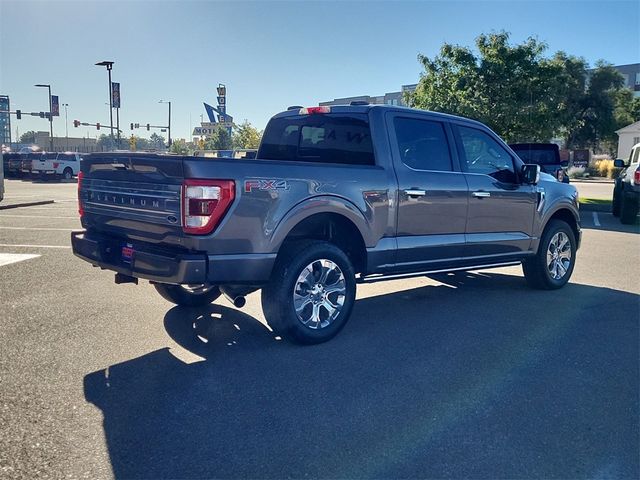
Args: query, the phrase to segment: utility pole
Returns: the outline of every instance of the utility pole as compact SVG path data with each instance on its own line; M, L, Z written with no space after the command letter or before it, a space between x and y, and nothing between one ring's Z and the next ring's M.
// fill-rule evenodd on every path
M160 100L159 103L167 103L168 105L168 147L170 148L172 143L171 136L171 101Z
M66 150L69 151L68 129L68 113L67 109L69 105L68 103L64 103L63 105L65 108L65 125L66 145Z
M51 88L50 84L36 84L35 87L37 87L48 88L49 104L49 111L50 133L50 151L54 151L53 142L53 124L52 105Z
M111 73L112 67L114 63L113 61L103 61L95 64L97 66L106 66L108 73L108 81L109 95L110 117L110 132L112 143L114 142L113 127L113 107L112 88Z

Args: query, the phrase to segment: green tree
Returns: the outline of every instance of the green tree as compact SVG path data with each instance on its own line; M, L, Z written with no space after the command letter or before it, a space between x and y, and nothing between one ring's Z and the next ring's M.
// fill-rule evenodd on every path
M248 149L258 148L261 140L262 132L253 127L249 121L245 119L243 123L237 126L236 130L233 134L233 144L235 148Z
M226 128L220 125L216 125L213 130L213 132L210 136L205 143L205 149L210 150L228 150L233 148L232 138L229 134Z
M174 153L182 155L188 155L189 153L189 148L185 140L183 139L172 140L172 144L169 150L172 153Z
M581 98L575 104L574 123L567 133L567 147L572 148L583 147L595 149L611 150L613 144L617 142L615 130L621 127L630 117L623 107L616 109L616 103L624 102L629 97L622 91L624 82L622 75L610 65L600 62L588 78L588 85Z
M20 136L19 142L22 143L28 143L32 144L35 143L36 132L34 131L27 131Z
M477 54L468 48L444 43L436 57L432 59L420 54L418 58L424 69L416 91L407 98L409 104L415 107L459 115L476 119L488 125L508 141L548 141L560 127L564 107L560 98L563 94L558 88L564 84L557 78L565 72L563 62L569 59L558 58L554 61L544 58L546 45L531 37L520 45L510 45L507 31L476 37Z
M96 144L97 148L102 151L111 151L117 148L116 142L118 141L116 139L111 137L111 135L107 134L101 134L98 138Z
M163 136L156 134L158 133L154 133L150 136L149 140L149 144L150 148L159 150L165 148L165 140Z

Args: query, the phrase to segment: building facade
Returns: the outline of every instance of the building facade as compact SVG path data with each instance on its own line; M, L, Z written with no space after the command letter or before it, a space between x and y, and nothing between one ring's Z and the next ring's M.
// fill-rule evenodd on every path
M366 102L373 105L378 104L396 105L405 106L404 97L404 92L413 92L417 86L417 84L411 84L409 85L403 85L400 91L385 93L384 95L376 96L362 95L360 96L337 98L331 101L326 101L318 103L321 106L348 105L352 102Z
M7 145L11 145L11 124L9 110L10 112L10 101L8 96L4 95L0 95L0 144Z
M95 138L59 137L53 137L53 151L59 152L66 151L75 151L83 153L89 153L98 151ZM50 149L49 132L40 131L35 134L35 144L44 150L48 151Z
M640 120L616 131L618 135L618 145L617 158L627 161L632 147L636 144L640 143Z

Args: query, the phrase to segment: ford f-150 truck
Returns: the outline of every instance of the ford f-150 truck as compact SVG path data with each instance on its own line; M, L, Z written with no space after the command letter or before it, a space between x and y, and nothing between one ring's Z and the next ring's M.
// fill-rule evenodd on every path
M535 288L552 289L562 287L572 274L581 236L577 190L540 171L539 165L527 165L491 130L477 121L438 113L381 105L351 105L347 106L295 107L274 116L266 127L256 159L209 158L121 152L88 155L83 162L78 184L80 216L84 230L71 234L74 254L96 266L114 271L116 283L137 283L139 278L149 280L163 297L179 305L204 306L222 294L241 307L246 294L261 288L262 308L269 324L287 338L302 343L319 343L334 337L346 323L355 303L356 284L435 273L522 264L526 281Z

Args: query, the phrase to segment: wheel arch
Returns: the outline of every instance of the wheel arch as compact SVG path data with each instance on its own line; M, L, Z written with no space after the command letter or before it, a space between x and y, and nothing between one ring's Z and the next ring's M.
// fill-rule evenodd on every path
M370 230L369 225L361 211L354 206L340 199L329 197L319 198L315 197L294 207L280 223L272 237L272 245L279 256L282 251L282 246L289 242L312 239L327 241L341 248L349 257L357 273L366 270L367 258L366 246L368 239L367 234Z

